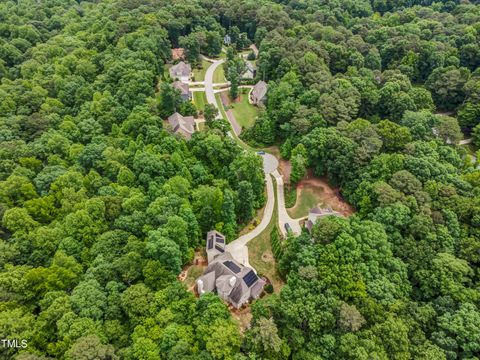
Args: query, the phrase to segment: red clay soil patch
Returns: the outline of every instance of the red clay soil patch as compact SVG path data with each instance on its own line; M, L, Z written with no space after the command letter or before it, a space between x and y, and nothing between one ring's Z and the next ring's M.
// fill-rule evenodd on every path
M227 92L220 92L220 97L223 105L225 106L229 106L230 104L230 100L228 95Z
M317 177L313 175L313 171L311 169L307 171L307 176L298 183L297 188L297 192L301 192L303 188L308 187L321 187L323 190L320 196L321 200L324 202L325 206L330 207L335 210L340 212L345 216L349 216L353 214L355 210L352 206L342 199L340 193L339 188L335 188L331 186L328 182L327 177Z

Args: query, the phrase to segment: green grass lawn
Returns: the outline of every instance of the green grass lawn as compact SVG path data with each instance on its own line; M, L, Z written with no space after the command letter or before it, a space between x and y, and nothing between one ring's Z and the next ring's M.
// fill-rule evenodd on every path
M259 274L268 277L272 283L275 293L279 293L282 286L283 282L276 268L276 264L271 247L270 234L272 232L273 228L277 226L278 218L277 201L275 200L274 212L270 222L266 229L257 237L252 240L248 243L249 259L250 264L256 269ZM276 184L274 179L272 179L275 192L275 197L276 199Z
M205 60L202 60L200 68L194 68L193 71L194 77L194 81L203 81L205 78L205 74L207 70L207 69L211 64L211 63Z
M237 137L232 128L230 128L230 133L231 133L234 140L239 146L247 150L252 150L252 148L247 144ZM217 94L215 94L216 101L220 109L220 112L224 120L228 121L223 104L221 100L220 95L218 92Z
M223 64L216 68L213 77L213 82L216 83L222 83L226 82L224 71L224 67Z
M194 91L193 94L193 101L197 109L197 110L202 111L205 109L205 105L207 102L206 95L204 91Z
M297 190L297 197L295 206L287 210L289 214L292 218L298 218L307 216L310 209L314 207L319 203L323 203L321 199L321 194L322 190L318 187L314 187L304 186L301 190Z
M241 89L240 95L241 99L239 103L232 103L230 107L236 119L240 126L247 128L251 127L254 123L258 115L258 108L250 104L248 100L248 95L249 89Z
M198 131L204 131L206 126L205 122L202 122L198 123Z

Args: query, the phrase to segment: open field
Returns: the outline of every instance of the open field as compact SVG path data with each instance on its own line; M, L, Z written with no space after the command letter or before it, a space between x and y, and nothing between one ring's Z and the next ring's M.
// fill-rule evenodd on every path
M324 207L325 205L322 200L323 188L315 186L306 186L301 189L297 190L296 195L296 199L295 206L287 210L289 214L292 218L299 218L307 216L310 209L316 206Z
M213 77L213 82L216 83L222 83L226 82L223 64L216 68Z

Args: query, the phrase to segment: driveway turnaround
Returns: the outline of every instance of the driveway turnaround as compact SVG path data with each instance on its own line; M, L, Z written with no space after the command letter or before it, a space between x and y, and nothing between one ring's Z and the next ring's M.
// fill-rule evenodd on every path
M267 153L263 153L265 154L261 154L263 161L264 172L267 174L274 172L277 168L279 164L279 163L276 157L271 154Z

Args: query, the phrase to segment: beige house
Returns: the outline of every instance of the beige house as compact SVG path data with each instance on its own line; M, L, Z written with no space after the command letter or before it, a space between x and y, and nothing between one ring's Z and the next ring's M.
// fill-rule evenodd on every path
M311 232L313 226L317 220L318 219L322 217L329 216L340 216L340 217L344 216L340 213L330 208L326 208L324 209L317 207L313 207L315 208L310 209L307 220L305 223L305 227Z
M206 249L209 264L202 276L197 279L196 283L199 296L208 292L216 292L219 297L233 305L235 308L239 308L251 300L259 297L263 291L266 281L258 276L252 268L243 265L234 260L230 253L225 250L225 236L217 231L210 231L207 235Z
M196 129L196 125L193 116L183 116L177 112L176 112L168 118L168 122L172 130L176 134L180 134L188 140L190 140L191 136L192 136Z
M179 90L180 94L181 97L183 101L189 101L192 99L192 95L188 84L180 81L175 81L172 85L173 88Z
M267 84L263 81L259 81L254 87L251 92L251 102L254 104L258 105L263 104L266 99L267 89Z
M170 75L173 79L177 79L181 81L182 82L188 82L190 79L192 71L190 64L186 63L182 61L177 64L172 66L169 71Z

